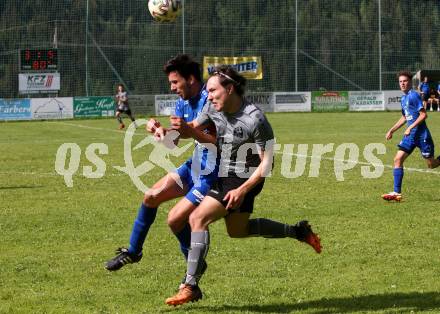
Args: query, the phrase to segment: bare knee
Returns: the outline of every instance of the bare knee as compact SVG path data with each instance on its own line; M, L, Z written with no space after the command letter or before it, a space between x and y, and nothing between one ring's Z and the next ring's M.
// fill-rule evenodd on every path
M402 158L399 156L395 156L394 159L394 167L397 168L401 168L403 164Z
M186 219L180 215L173 214L170 212L167 218L167 223L173 233L177 233L178 232L183 228L186 223Z
M248 236L249 234L247 229L241 229L227 228L227 232L229 237L234 238L244 238Z
M233 213L228 216L225 219L227 233L228 233L229 237L234 238L241 238L248 237L249 235L249 213Z
M244 221L234 221L228 220L230 221L226 221L226 229L229 236L229 237L234 238L243 238L249 236L249 222L248 220Z
M208 219L200 212L196 210L189 216L189 223L191 227L192 230L198 231L203 230L207 230L209 223Z
M158 207L160 204L160 202L158 198L158 193L147 191L144 196L143 202L146 206L154 208Z

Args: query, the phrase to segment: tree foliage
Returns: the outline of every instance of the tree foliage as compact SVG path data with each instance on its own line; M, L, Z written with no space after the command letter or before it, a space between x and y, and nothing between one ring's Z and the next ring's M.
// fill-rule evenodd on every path
M64 96L86 95L86 76L88 80L90 93L94 95L112 95L116 83L124 81L132 93L146 94L165 93L168 87L162 72L162 66L167 59L184 51L202 63L203 56L262 56L264 79L249 81L249 89L257 91L293 91L296 84L299 90L309 91L318 89L337 90L379 90L379 61L381 56L383 89L396 89L394 73L399 69L439 68L440 34L440 12L438 0L419 1L367 0L304 0L185 1L185 15L172 24L157 24L148 13L146 0L48 0L39 2L28 0L1 0L0 5L0 97L18 97L18 53L21 48L52 48L56 28L62 84L60 94ZM379 36L379 3L381 3L381 31Z

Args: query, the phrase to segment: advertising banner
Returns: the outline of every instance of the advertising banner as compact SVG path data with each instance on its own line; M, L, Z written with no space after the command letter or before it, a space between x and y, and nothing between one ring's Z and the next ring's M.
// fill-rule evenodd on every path
M335 92L331 91L315 91L311 93L312 97L312 111L317 112L330 112L347 111L349 107L348 91L339 91Z
M179 96L174 94L169 94L165 95L155 95L155 112L157 116L167 116L171 115L175 113L175 109L176 101L178 100Z
M0 120L27 120L31 119L31 115L30 100L28 99L0 99Z
M349 91L349 111L382 111L385 109L384 98L384 93L380 91Z
M73 104L74 117L111 117L115 115L115 102L113 97L107 97L94 96L90 97L74 97Z
M205 56L203 62L203 79L207 80L214 67L221 65L231 65L239 73L243 76L248 79L256 79L261 80L263 77L262 61L261 57L257 56L241 57L219 57Z
M31 109L32 119L69 119L73 118L73 98L69 97L63 97L61 98L35 98L31 99Z
M254 92L252 93L246 94L245 97L247 101L256 105L264 112L273 112L273 93L267 92Z
M399 90L385 90L387 91L383 91L384 95L385 109L390 111L395 110L401 110L401 104L400 102L403 95L403 92Z
M60 90L60 75L57 71L53 73L19 73L19 93L24 94L34 93L41 92L55 92Z
M274 94L274 98L273 111L276 112L311 112L311 92L276 92L272 94Z

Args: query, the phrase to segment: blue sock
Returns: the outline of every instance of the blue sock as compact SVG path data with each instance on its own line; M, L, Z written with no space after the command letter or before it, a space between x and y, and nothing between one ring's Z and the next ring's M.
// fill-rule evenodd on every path
M188 222L186 224L182 230L175 234L178 240L179 240L181 252L182 252L186 261L188 258L188 254L190 246L191 238L191 228Z
M401 193L401 189L404 173L404 169L402 168L394 168L393 172L394 180L394 192Z
M130 245L128 250L130 254L139 254L142 250L143 245L150 227L153 223L155 219L157 211L157 208L152 208L148 207L142 203L139 209L138 214L133 226L132 232L130 238Z

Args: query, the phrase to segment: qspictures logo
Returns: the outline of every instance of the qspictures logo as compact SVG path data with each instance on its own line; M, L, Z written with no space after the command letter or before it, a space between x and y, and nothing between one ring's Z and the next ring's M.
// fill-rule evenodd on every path
M273 140L267 142L263 152L269 155L271 162L263 171L264 176L269 177L275 174L272 166L275 155L281 155L280 175L285 178L292 179L306 175L310 178L315 178L321 175L320 170L324 160L329 161L333 164L333 171L336 181L345 181L345 174L349 171L356 171L355 166L360 165L360 175L367 180L382 177L384 170L384 165L377 155L386 155L386 146L382 143L371 143L362 148L354 143L344 143L337 145L333 143L321 144L280 144ZM136 127L147 125L147 120L140 119L128 127L124 137L124 166L112 165L113 168L127 175L138 190L144 193L150 189L142 179L148 173L156 169L161 169L169 173L176 173L177 168L170 157L180 157L194 147L193 142L188 142L180 147L174 144L180 134L176 131L168 132L162 140L158 140L149 134L136 144L134 138ZM250 153L258 155L260 152L254 144L246 143L237 148L232 155L231 144L224 143L220 149L214 145L196 143L211 152L203 162L197 153L193 154L191 173L195 183L200 175L208 175L214 168L218 159L219 167L219 176L225 176L230 175L232 169L238 177L249 178L255 168L236 167L239 165L244 165ZM55 171L62 176L67 187L74 187L74 175L78 173L82 151L78 143L64 143L57 149L55 164ZM91 143L86 147L85 157L93 166L87 165L83 167L82 176L91 179L98 179L105 176L107 167L106 163L100 156L109 154L108 144L102 143ZM132 152L149 147L149 154L145 161L138 165L134 163ZM176 181L180 187L184 187L178 175L173 175ZM238 129L233 135L240 137L242 132ZM361 154L365 161L359 161ZM295 156L297 161L292 161ZM308 164L308 173L306 170Z

